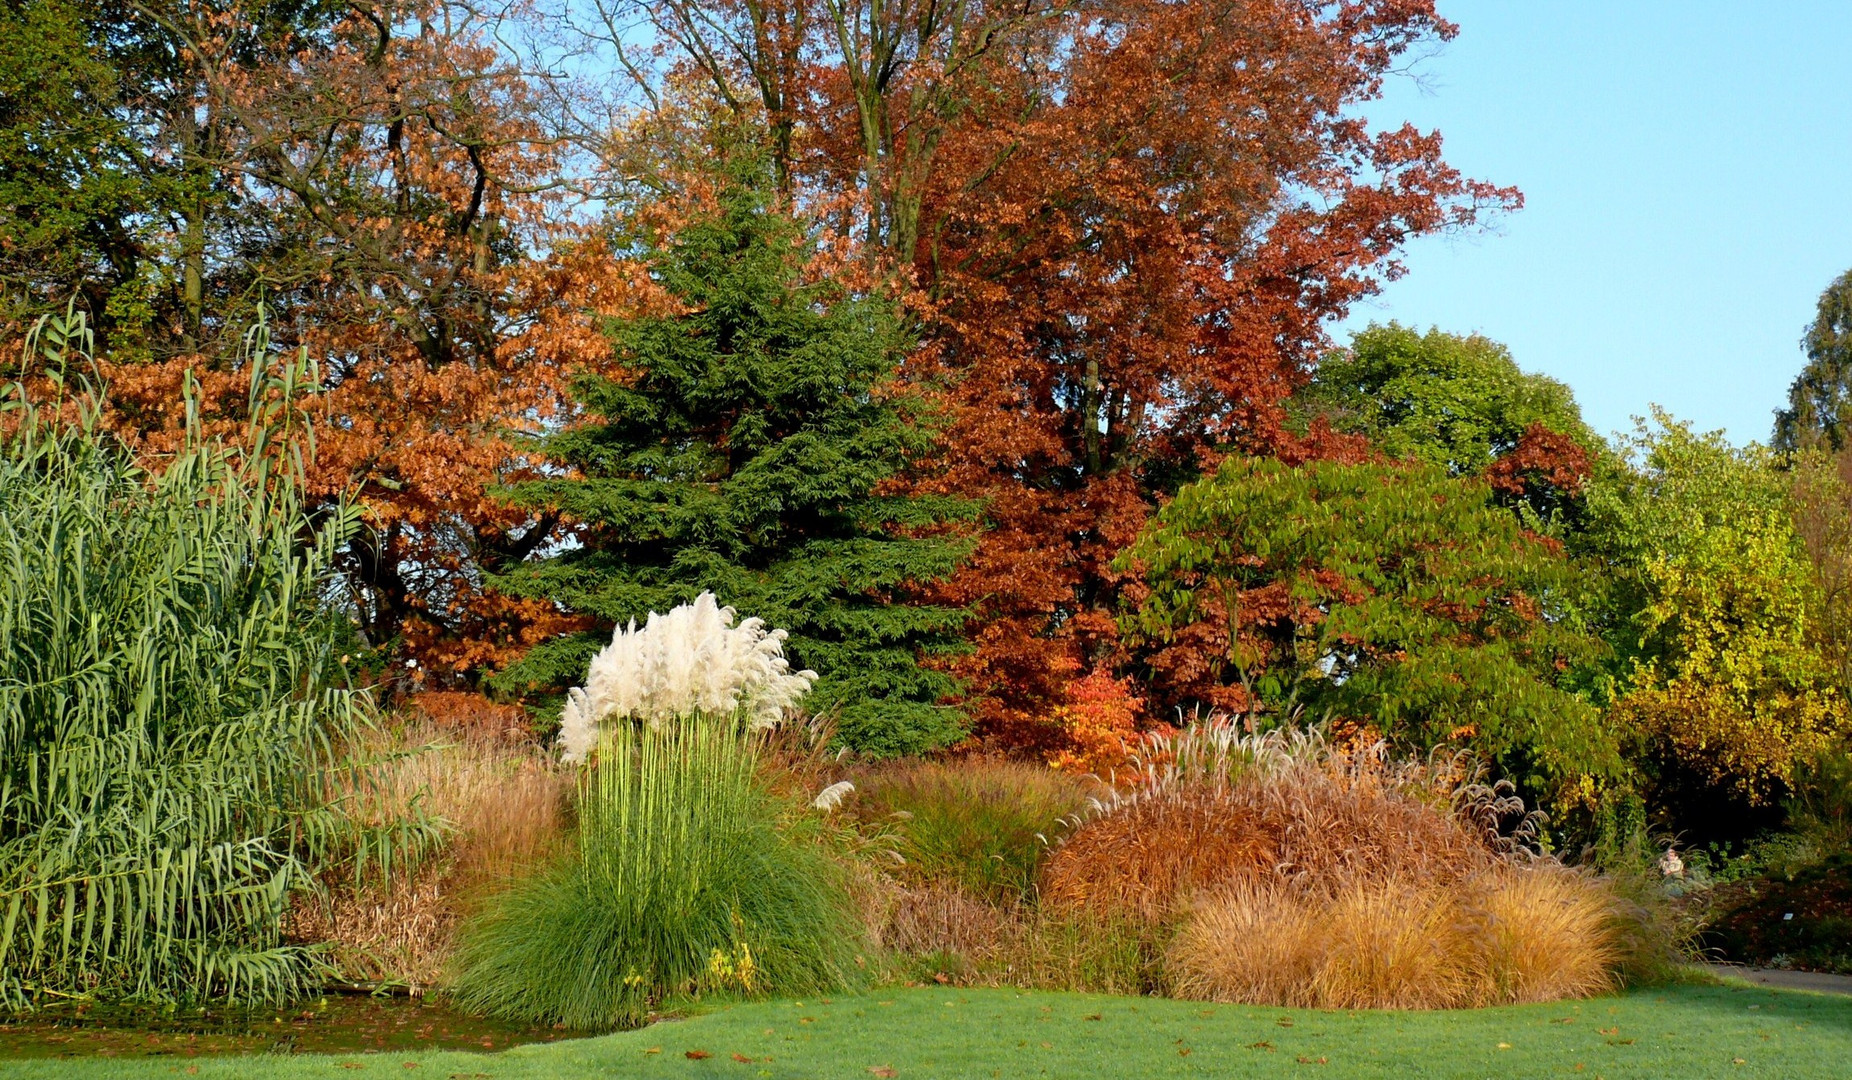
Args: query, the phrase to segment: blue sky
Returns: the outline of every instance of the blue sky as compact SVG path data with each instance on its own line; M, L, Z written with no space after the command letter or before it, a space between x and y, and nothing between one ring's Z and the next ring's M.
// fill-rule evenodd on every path
M1485 334L1510 346L1520 366L1557 377L1572 386L1590 424L1603 433L1626 428L1654 402L1704 429L1725 428L1734 442L1767 441L1773 415L1803 361L1798 342L1821 288L1852 264L1852 90L1845 50L1852 37L1852 2L1700 3L1441 0L1441 14L1460 25L1460 36L1416 67L1425 86L1399 77L1363 112L1380 127L1407 121L1444 134L1449 161L1469 176L1520 187L1527 205L1486 234L1418 240L1408 251L1409 274L1337 327L1338 336L1375 320Z

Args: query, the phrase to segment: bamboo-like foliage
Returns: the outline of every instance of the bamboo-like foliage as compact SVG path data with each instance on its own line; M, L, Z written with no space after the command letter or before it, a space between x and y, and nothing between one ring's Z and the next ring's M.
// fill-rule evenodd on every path
M332 800L346 745L368 716L364 695L338 686L332 623L320 603L331 558L354 522L344 508L311 520L298 497L305 432L299 398L315 377L307 358L275 363L260 324L247 341L252 380L250 435L236 451L197 435L158 472L145 470L99 426L101 393L64 373L88 360L91 341L80 314L41 323L26 346L54 372L51 404L35 404L22 383L0 390L0 800L0 999L16 1005L47 994L280 999L311 988L321 972L316 951L284 942L279 925L291 892L308 886L336 853L379 849L381 837L356 838Z

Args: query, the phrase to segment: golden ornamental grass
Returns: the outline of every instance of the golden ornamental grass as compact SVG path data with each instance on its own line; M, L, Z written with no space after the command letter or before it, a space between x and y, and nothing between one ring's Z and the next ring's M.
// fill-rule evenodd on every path
M1383 747L1337 748L1305 734L1248 736L1225 724L1209 724L1148 746L1163 762L1144 787L1098 810L1050 856L1041 878L1041 902L1050 909L1176 928L1164 957L1165 978L1178 996L1222 1001L1318 1008L1448 1008L1585 996L1611 988L1643 937L1610 883L1529 851L1522 842L1535 821L1508 792L1481 784L1477 767L1461 756L1414 762L1392 760Z
M1369 1008L1420 1009L1471 1007L1587 996L1612 989L1620 948L1615 899L1597 879L1551 864L1506 867L1459 883L1357 881L1326 895L1269 879L1246 879L1201 897L1174 939L1165 959L1174 994L1216 1001L1334 1009Z

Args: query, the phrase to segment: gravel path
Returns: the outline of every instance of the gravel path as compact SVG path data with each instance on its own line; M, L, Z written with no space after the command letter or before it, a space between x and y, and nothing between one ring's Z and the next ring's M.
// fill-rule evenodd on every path
M1781 989L1790 989L1852 995L1852 976L1788 970L1756 968L1724 963L1711 963L1704 966L1718 975Z

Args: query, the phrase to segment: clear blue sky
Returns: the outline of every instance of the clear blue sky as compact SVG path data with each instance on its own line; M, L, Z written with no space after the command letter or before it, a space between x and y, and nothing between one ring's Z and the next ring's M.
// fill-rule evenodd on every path
M1415 68L1425 85L1393 78L1384 99L1362 110L1379 127L1411 121L1444 134L1448 160L1469 176L1520 187L1527 206L1484 235L1419 240L1408 251L1409 274L1340 325L1337 336L1375 320L1483 334L1508 344L1521 367L1560 378L1573 388L1589 422L1605 435L1657 403L1704 429L1725 428L1734 442L1767 441L1773 415L1804 360L1797 344L1820 291L1852 261L1852 1L1755 3L1534 0L1440 0L1441 13L1462 28L1458 38Z

